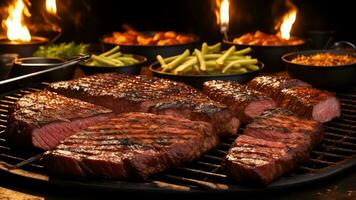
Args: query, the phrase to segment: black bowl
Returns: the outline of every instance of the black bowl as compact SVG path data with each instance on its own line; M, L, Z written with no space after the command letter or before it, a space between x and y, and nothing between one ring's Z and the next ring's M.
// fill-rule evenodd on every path
M170 73L159 71L158 69L161 65L157 62L155 62L149 67L154 76L162 78L172 79L171 80L185 83L199 89L201 89L204 82L212 80L227 80L239 82L239 83L244 84L248 82L258 75L260 71L264 69L264 64L261 62L258 63L260 69L255 71L251 71L243 74L229 74L223 75L225 74L211 75L177 75Z
M133 56L138 60L139 60L139 62L135 64L124 66L111 67L105 66L89 66L84 64L86 63L79 63L79 67L82 69L85 74L90 75L100 73L116 72L120 73L137 75L140 74L141 69L146 62L147 61L146 57L134 54Z
M311 50L307 51L304 51L289 53L283 56L282 59L285 64L287 68L288 73L293 77L300 79L309 83L316 87L337 90L341 90L349 88L355 86L356 82L356 63L346 65L332 66L322 67L324 66L315 66L292 63L291 60L295 58L300 55L304 55L306 56L318 53L325 53L342 54L346 53L337 51L330 50Z
M100 38L100 42L102 45L104 51L105 51L109 50L118 45L120 46L120 50L124 53L134 54L146 56L148 64L150 64L156 61L156 57L157 55L161 55L163 57L168 57L176 55L183 53L186 49L194 50L199 44L199 37L195 35L191 34L182 34L185 35L190 36L194 38L194 41L190 43L173 45L160 46L154 45L134 45L116 44L104 42L103 39L106 37L111 36L111 34L107 34ZM154 34L154 32L145 32L143 33L150 34ZM183 33L179 33L177 34L181 34Z
M47 69L61 65L65 61L61 59L56 58L34 57L26 57L22 58L19 58L14 61L10 74L10 78L15 77ZM50 72L27 79L26 78L26 82L40 82L44 81L49 82L59 81L72 79L75 71L75 66L68 66L68 67Z
M239 49L248 48L248 47L252 48L252 50L251 55L259 60L264 63L265 66L264 71L267 72L274 72L281 71L285 70L285 67L281 59L281 57L287 53L301 50L305 48L306 47L306 43L301 44L297 45L293 45L273 46L251 45L244 45L238 44L231 42L234 37L231 37L231 40L227 40L225 39L224 38L223 43L226 47L235 46Z
M13 42L4 37L0 37L0 53L14 53L19 54L19 57L29 57L37 50L39 46L44 45L47 43L48 43L48 39L43 37L35 36L33 36L29 42Z

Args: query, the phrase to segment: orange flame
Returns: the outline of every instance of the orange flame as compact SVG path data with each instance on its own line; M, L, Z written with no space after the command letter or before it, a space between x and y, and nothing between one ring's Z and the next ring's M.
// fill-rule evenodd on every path
M31 35L28 28L27 27L24 23L24 15L28 17L32 16L31 15L29 11L27 6L23 0L16 0L16 1L13 5L9 5L8 9L9 15L4 24L5 24L7 31L7 38L12 41L31 41Z
M228 29L229 23L229 0L215 0L215 8L214 10L216 18L216 22L220 27L221 34L222 33L226 33Z
M46 8L49 13L55 15L57 14L57 11L56 0L46 0Z
M290 33L292 29L292 27L296 19L297 13L297 7L289 0L287 0L286 4L289 8L288 12L287 13L283 15L282 19L275 27L276 30L280 29L278 30L280 31L276 34L280 37L287 40L290 39Z

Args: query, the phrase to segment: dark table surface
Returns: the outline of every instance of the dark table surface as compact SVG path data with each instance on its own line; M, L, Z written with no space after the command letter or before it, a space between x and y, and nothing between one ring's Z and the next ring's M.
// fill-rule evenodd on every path
M356 200L356 166L342 173L316 183L308 184L292 188L276 191L259 192L254 194L224 193L215 193L189 194L169 193L165 194L149 193L130 193L130 198L140 197L156 199L164 197L168 199L199 199L203 196L215 199L220 198L229 199L227 198L236 199L242 197L241 199L279 199L283 200L288 199L300 199L304 200L313 199L322 200L326 199L335 200L344 199ZM75 188L61 188L55 187L45 184L36 183L24 179L20 177L16 177L12 175L5 174L0 172L0 200L29 200L46 199L51 200L56 199L60 200L83 199L115 199L124 198L126 194L112 191L79 190ZM83 75L81 71L77 70L74 77L77 77ZM141 73L150 75L149 74L146 67Z
M198 197L210 197L214 199L220 198L229 199L278 199L282 200L293 199L297 200L301 199L307 200L311 199L324 200L324 199L331 200L356 200L356 166L343 173L317 183L310 184L280 191L260 192L257 194L246 194L232 193L226 194L222 193L214 194L209 193L197 194L185 194L173 193L169 194L147 193L129 193L130 198L141 197L152 199L162 198L163 197L167 199L201 199ZM62 188L54 187L44 184L37 184L32 182L28 182L22 179L13 176L5 175L0 173L0 200L27 200L44 199L51 200L56 199L60 200L83 199L119 199L119 197L123 197L127 194L110 191L79 190L74 188Z

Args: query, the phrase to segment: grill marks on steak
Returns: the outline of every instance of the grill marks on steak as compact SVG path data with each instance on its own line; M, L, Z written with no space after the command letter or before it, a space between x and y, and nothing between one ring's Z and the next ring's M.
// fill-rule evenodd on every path
M243 123L249 123L255 117L261 114L264 110L275 108L276 104L272 98L268 97L262 93L255 90L249 88L248 86L242 85L236 82L230 81L212 80L214 81L208 81L204 83L203 90L204 93L214 100L226 104Z
M239 126L239 121L228 108L224 105L214 101L202 93L184 84L164 79L154 78L150 78L143 76L131 76L113 73L89 76L70 81L58 82L50 85L48 89L59 93L69 97L76 98L86 101L112 109L115 113L138 112L150 112L160 114L171 114L193 120L205 121L211 123L216 131L224 135L235 135Z
M44 159L46 166L52 173L73 175L78 176L92 176L109 178L132 179L144 179L155 173L161 172L170 167L174 167L186 162L196 159L209 150L215 147L218 143L217 135L213 133L212 126L208 123L189 120L167 115L158 115L146 113L126 113L114 117L109 120L90 127L81 132L66 139L55 149L45 154Z
M230 166L225 169L237 179L241 178L244 180L256 181L267 184L278 177L294 168L297 164L306 160L312 148L323 139L324 132L321 124L313 120L302 118L283 108L278 108L271 110L267 110L254 119L252 123L248 124L244 130L243 135L238 138L235 143L240 144L240 148L236 150L230 150L225 160ZM263 165L251 165L245 162L245 160L256 164L262 159L251 152L259 152L255 154L262 154L272 159L263 160ZM274 157L274 152L275 146L280 146L281 156ZM241 151L245 150L245 146L249 146L250 152L241 156L237 157L235 154L241 155ZM238 173L247 173L247 175L242 175ZM244 139L247 135L250 138Z
M288 88L297 87L297 86L304 87L310 87L310 85L309 84L297 79L293 79L285 76L258 76L260 77L256 77L250 81L247 85L251 88L258 91L263 93L271 97L276 100L277 100L280 95L281 90Z
M317 121L324 123L329 121L336 117L339 117L341 114L340 107L340 103L338 99L334 95L329 92L315 89L314 88L298 87L293 87L295 88L285 89L281 91L280 103L281 106L301 115L307 117L312 118Z
M313 120L309 120L304 118L301 118L294 114L292 112L282 108L271 110L267 110L254 120L251 124L247 125L245 129L243 134L266 140L273 141L278 141L286 144L288 148L295 152L298 158L295 160L303 161L307 159L310 151L315 145L321 142L324 136L324 131L321 124Z
M310 118L322 123L327 122L331 120L336 117L340 117L340 105L339 101L332 93L325 91L312 88L307 84L297 79L291 79L287 77L266 76L256 77L247 84L252 88L270 96L278 103L278 106L286 108L302 116Z
M112 116L112 111L102 107L78 100L65 97L49 91L42 91L40 92L28 94L19 99L10 114L7 135L7 137L12 145L29 146L33 146L45 150L51 149L58 145L60 140L61 140L88 126L107 119L108 117Z
M245 135L241 135L234 142L225 159L224 166L228 174L239 182L267 184L279 177L286 172L291 170L293 167L293 152L290 151L286 145L281 142L271 141L260 139Z

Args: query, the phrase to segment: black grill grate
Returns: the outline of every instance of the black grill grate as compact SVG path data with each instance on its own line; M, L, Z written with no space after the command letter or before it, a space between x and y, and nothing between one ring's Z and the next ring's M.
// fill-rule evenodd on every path
M36 88L27 88L10 93L1 97L0 102L0 170L5 172L51 183L72 186L91 188L107 188L121 190L149 190L158 191L167 190L190 191L219 191L223 190L240 191L254 191L261 188L255 188L238 185L225 174L220 168L221 163L234 138L227 138L222 140L218 148L202 156L199 160L171 170L165 173L154 176L148 181L143 183L139 183L115 181L93 180L66 178L53 178L49 179L41 163L37 161L25 166L20 170L8 170L5 166L14 165L39 153L11 149L8 145L4 136L6 130L7 116L9 109L22 95L41 90ZM346 169L356 164L356 88L348 93L339 93L337 95L341 101L342 109L342 117L334 120L324 125L326 131L325 138L321 144L311 152L309 160L295 170L269 185L266 189L282 188L319 180L328 177Z

